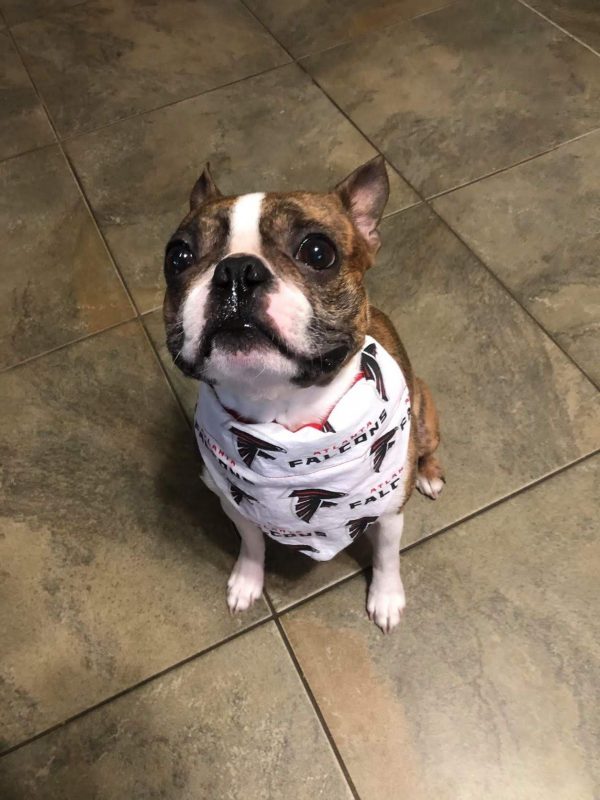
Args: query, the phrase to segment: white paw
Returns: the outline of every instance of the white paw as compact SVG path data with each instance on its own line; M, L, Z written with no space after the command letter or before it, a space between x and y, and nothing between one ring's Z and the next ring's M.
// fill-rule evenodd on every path
M246 611L262 595L264 576L263 567L244 557L239 557L228 580L227 602L231 613Z
M444 481L440 478L432 478L430 479L420 473L417 476L416 487L421 493L434 500L438 498L444 487Z
M399 624L405 605L405 596L402 583L399 576L397 580L390 581L378 580L374 578L369 589L367 603L367 611L370 619L385 633L389 633Z

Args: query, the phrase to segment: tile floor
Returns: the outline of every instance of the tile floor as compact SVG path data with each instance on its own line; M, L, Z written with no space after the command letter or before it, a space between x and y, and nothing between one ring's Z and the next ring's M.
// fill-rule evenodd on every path
M3 479L0 490L0 797L4 800L175 800L359 798L368 800L595 800L600 796L600 642L598 489L600 474L600 4L588 0L0 0L0 419ZM160 321L162 246L185 206L188 189L207 158L225 191L326 187L379 151L387 157L392 184L378 266L368 277L373 301L392 316L418 370L431 384L441 410L448 486L437 504L414 497L407 516L403 573L409 603L400 631L385 638L364 616L366 542L329 564L314 565L271 546L266 598L244 617L226 612L224 586L236 548L236 535L198 479L198 462L188 423L197 388L171 368Z

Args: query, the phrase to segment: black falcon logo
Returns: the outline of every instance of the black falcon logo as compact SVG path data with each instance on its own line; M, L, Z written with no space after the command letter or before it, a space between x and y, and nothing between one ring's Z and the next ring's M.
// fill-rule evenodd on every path
M336 431L328 420L324 420L326 421L322 424L322 428L323 432L333 433Z
M365 532L369 525L376 521L379 517L373 516L368 517L364 517L351 520L346 523L346 525L349 529L349 534L352 540L353 540Z
M371 380L375 382L376 389L379 395L384 401L388 400L380 367L375 357L377 350L375 343L371 343L362 351L361 358L361 369L364 374L366 380Z
M233 482L228 482L229 484L231 496L237 505L241 504L244 499L250 503L256 502L256 498L253 497L244 491L238 486L232 483Z
M370 449L370 453L373 457L373 465L374 471L378 473L387 454L394 444L393 437L398 429L399 428L395 427L377 439L372 445Z
M338 498L346 496L345 493L319 489L301 489L291 492L290 497L298 498L294 506L294 511L299 518L308 523L319 508L336 506L338 504L331 501L332 498Z
M283 448L272 444L237 428L233 426L228 430L235 434L237 447L239 453L245 464L249 467L252 465L253 461L256 456L274 461L274 456L270 455L270 452L288 452Z

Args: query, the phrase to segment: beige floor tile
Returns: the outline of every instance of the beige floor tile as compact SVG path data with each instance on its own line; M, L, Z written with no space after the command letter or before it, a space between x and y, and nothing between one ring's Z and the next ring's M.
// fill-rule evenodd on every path
M370 31L438 9L449 4L450 0L315 0L249 0L248 5L295 58L303 55L330 47Z
M5 800L125 800L164 798L171 800L248 800L290 798L297 800L349 800L352 796L275 627L271 622L174 671L0 760L0 792Z
M234 194L263 190L328 189L361 163L377 155L370 145L322 94L299 68L292 65L157 112L136 118L68 143L68 149L102 228L139 307L143 312L161 305L164 293L162 262L166 241L187 211L189 192L207 160L222 192ZM392 191L387 211L392 212L418 202L418 198L396 173L390 171Z
M507 800L595 800L600 789L597 689L600 679L598 592L600 556L595 498L600 477L600 458L579 465L408 553L402 563L408 603L400 629L386 638L366 617L364 578L357 578L284 617L284 626L362 800Z
M14 34L35 82L43 96L60 134L65 135L93 129L129 115L188 97L289 61L288 56L238 0L198 0L192 4L186 0L171 0L167 3L158 3L153 0L91 0L85 3L15 27Z
M7 32L0 32L0 160L54 142L54 136L49 122L18 54L15 50ZM0 18L0 29L4 26Z
M405 24L400 24L360 38L337 49L307 58L305 63L318 82L418 190L429 196L512 164L600 126L600 74L597 57L515 0L464 0Z
M492 269L544 327L596 382L600 383L600 228L597 220L600 203L600 133L596 133L531 161L435 200L434 206L468 244Z
M53 12L82 2L82 0L0 0L0 8L8 24L13 25L36 18L40 16L47 15Z
M198 460L192 438L138 323L129 323L4 373L1 380L2 512L0 555L3 577L0 588L0 727L3 746L10 746L195 653L265 616L267 608L262 601L244 618L230 617L225 602L225 586L237 544L231 528L219 513L218 504L200 483Z
M599 8L597 0L527 0L528 4L557 24L596 50L600 53L600 19Z
M0 297L0 369L132 317L134 312L121 282L63 156L57 147L49 147L0 163L0 227L3 232L3 244L0 253L0 274L2 282Z

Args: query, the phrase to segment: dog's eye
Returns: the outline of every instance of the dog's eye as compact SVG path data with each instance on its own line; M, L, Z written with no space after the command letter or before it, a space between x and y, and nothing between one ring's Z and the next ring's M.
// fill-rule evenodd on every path
M322 270L333 266L336 260L336 251L332 242L326 237L320 234L314 234L306 237L300 245L296 253L295 258L302 263L317 270Z
M170 275L175 275L179 274L192 265L195 259L192 251L189 245L185 242L181 240L175 240L167 246L165 261L165 271Z

